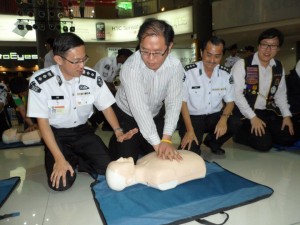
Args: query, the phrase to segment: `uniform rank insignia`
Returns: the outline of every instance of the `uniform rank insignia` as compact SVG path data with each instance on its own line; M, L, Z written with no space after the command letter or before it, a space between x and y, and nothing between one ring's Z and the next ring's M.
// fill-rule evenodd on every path
M62 85L62 81L60 77L60 76L57 75L56 78L59 85L60 87Z
M44 73L39 75L35 78L38 83L41 84L51 78L55 76L54 75L50 69L49 71L48 71Z
M96 77L96 72L92 70L84 69L84 71L82 75L95 79Z
M99 76L97 78L97 85L100 87L102 87L103 83L103 79Z
M29 89L34 91L38 93L40 93L42 89L36 85L35 81L32 81L29 85Z
M219 68L220 69L227 72L228 73L230 73L230 68L229 68L225 66L220 65Z
M193 64L186 65L184 68L186 72L187 71L189 70L197 67L197 65L193 63Z
M85 85L80 85L79 88L79 90L85 90L89 89L89 87Z

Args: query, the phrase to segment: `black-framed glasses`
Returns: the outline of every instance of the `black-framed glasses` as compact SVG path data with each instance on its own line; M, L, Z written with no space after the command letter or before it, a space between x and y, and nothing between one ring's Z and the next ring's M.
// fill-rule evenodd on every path
M89 59L89 58L87 54L83 59L75 61L71 61L61 55L60 56L60 57L72 64L75 65L77 65L81 63L86 64Z
M152 55L154 58L163 57L166 53L168 49L168 46L165 51L163 53L159 52L153 52L152 54L152 52L140 50L141 55L145 57L150 57Z
M270 48L271 50L275 50L280 46L278 45L272 45L265 43L260 43L261 48L264 50L267 50L265 49Z

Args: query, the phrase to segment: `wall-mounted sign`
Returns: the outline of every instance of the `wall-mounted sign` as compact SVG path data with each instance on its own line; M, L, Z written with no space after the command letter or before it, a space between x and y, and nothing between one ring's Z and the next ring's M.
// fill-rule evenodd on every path
M9 67L23 66L24 67L32 67L38 64L38 57L37 52L35 47L24 47L20 48L16 47L12 47L2 46L0 49L0 66Z
M184 8L153 14L149 16L121 19L107 19L103 20L99 19L75 18L69 21L66 21L66 26L70 26L68 30L73 26L76 34L82 38L86 42L125 42L136 41L139 28L145 19L151 17L164 20L173 26L176 35L182 34L193 33L192 6ZM25 29L27 24L22 24L25 28L22 30L18 29L19 22L18 19L22 19L21 23L26 23L27 17L23 16L20 18L10 15L0 15L0 33L5 34L0 36L0 41L28 41L32 42L36 41L36 37L35 30L29 30ZM33 26L35 22L28 16L28 25Z

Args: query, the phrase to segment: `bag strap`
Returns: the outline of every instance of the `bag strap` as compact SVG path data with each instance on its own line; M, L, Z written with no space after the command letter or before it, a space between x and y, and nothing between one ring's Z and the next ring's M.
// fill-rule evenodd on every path
M201 218L194 220L201 224L208 225L223 225L228 221L229 217L229 215L225 212L220 212L220 214L225 214L226 217L223 222L218 224L210 222L204 219L199 219Z

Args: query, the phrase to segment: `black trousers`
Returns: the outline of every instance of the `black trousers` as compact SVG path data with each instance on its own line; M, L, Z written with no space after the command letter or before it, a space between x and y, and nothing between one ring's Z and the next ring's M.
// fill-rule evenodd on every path
M198 140L199 145L197 145L195 141L193 141L190 150L198 154L201 153L200 146L203 140L204 133L208 133L207 134L205 139L209 142L211 146L215 148L219 148L229 139L233 136L237 129L240 125L240 121L237 117L231 116L228 118L227 125L227 132L222 136L217 139L214 133L216 126L219 121L222 114L222 111L207 115L190 115L191 120L194 130L196 136ZM181 114L179 122L179 134L182 140L186 132L186 128Z
M127 140L121 143L117 141L115 135L113 134L110 140L109 147L109 152L112 160L116 160L121 157L126 157L124 158L132 157L135 163L139 157L147 154L154 151L153 146L148 143L146 139L145 140L139 130L139 132L133 136L130 140ZM120 124L124 131L124 133L134 128L139 128L134 118L130 116L125 113L115 104L113 107ZM164 116L165 112L163 107L158 115L153 118L156 125L157 131L161 139L163 133L164 121Z
M89 173L92 177L96 178L97 174L105 174L107 166L111 160L108 154L108 149L99 136L95 135L92 127L86 124L73 128L66 128L58 129L51 127L55 137L57 143L65 158L70 164L75 171L76 168L80 172L85 172ZM63 187L62 180L58 189L52 187L50 179L55 161L50 151L46 145L45 150L45 164L48 180L49 187L53 189L58 191L62 191L67 189L71 187L75 180L76 176L71 177L70 173L67 173L67 183L66 187Z
M283 131L281 129L283 118L280 116L278 116L273 112L269 110L255 110L256 116L266 123L265 134L261 136L256 136L255 133L251 133L251 125L250 120L246 119L241 120L243 124L236 134L234 140L239 143L247 145L259 151L265 152L270 150L272 148L273 144L277 144L283 146L289 146L293 144L297 139L297 135L290 135L288 128L286 126Z

